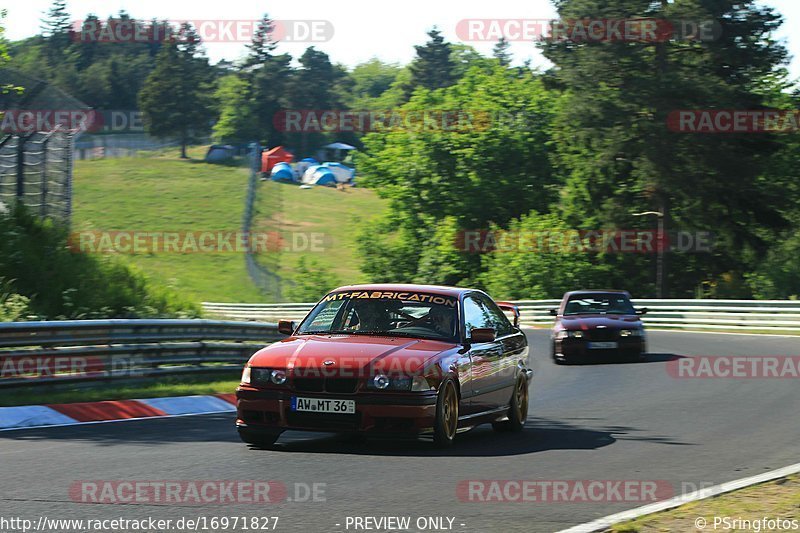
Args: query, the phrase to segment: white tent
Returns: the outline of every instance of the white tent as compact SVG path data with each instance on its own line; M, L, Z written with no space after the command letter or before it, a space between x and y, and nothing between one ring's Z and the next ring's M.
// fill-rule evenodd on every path
M303 184L314 185L336 185L337 182L335 174L328 168L321 165L313 165L305 171L301 180Z
M355 169L349 167L340 163L327 162L322 165L331 171L334 175L338 183L348 183L352 182L355 176Z

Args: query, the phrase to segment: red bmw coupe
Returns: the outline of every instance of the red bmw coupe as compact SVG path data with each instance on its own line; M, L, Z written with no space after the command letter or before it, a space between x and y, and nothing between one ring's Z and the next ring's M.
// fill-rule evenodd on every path
M431 286L385 284L341 287L326 295L299 324L281 320L278 329L288 337L259 351L247 362L237 394L238 406L236 425L243 442L264 448L273 444L283 431L291 429L410 436L430 435L437 446L451 446L457 432L488 422L497 430L521 431L526 421L528 410L528 392L533 372L529 367L529 351L526 336L518 327L519 312L514 305L495 302L480 290Z

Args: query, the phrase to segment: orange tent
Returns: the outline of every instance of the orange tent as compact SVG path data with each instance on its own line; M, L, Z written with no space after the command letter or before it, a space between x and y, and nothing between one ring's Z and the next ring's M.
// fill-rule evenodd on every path
M282 162L291 163L294 158L293 154L281 146L279 146L262 153L262 158L261 173L269 173L276 163Z

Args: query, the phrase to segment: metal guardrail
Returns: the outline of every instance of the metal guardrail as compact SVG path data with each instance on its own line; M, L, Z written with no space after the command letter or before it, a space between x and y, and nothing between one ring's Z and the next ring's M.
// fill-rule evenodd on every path
M203 320L87 320L81 321L25 322L0 323L0 387L5 387L119 379L130 379L179 374L238 371L252 354L265 345L282 337L277 331L277 325L268 323Z
M645 325L650 327L672 329L750 331L784 333L800 332L800 301L789 300L767 301L743 300L696 300L684 299L662 300L633 300L635 307L650 309L643 319ZM203 308L208 315L239 320L257 320L276 321L280 319L299 320L313 307L313 303L267 304L238 304L203 302ZM525 325L549 327L554 321L548 310L558 307L560 300L529 300L512 302L519 306L521 314L521 323Z
M301 320L314 303L270 304L203 303L207 314L237 320L98 320L0 323L0 388L7 387L137 378L181 374L238 371L250 355L265 345L281 338L275 323L278 319ZM647 307L650 311L643 319L649 327L677 329L754 331L783 333L800 332L800 301L704 300L633 300L636 307ZM548 327L554 322L548 311L559 304L560 300L514 301L520 307L522 324Z

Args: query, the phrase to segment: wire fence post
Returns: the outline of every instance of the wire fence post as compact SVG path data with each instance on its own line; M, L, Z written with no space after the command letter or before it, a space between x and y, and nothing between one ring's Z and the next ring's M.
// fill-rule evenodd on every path
M23 204L24 202L24 177L25 155L24 146L27 139L18 134L17 139L17 149L16 172L16 197L18 203Z
M64 221L67 228L69 229L71 225L72 205L73 173L74 164L73 157L73 153L75 145L75 135L68 135L63 149L65 152L62 157L66 165L66 173L63 192L64 196Z
M47 216L48 185L47 164L48 145L50 138L48 135L42 142L42 158L41 167L40 206L40 216L43 218Z

